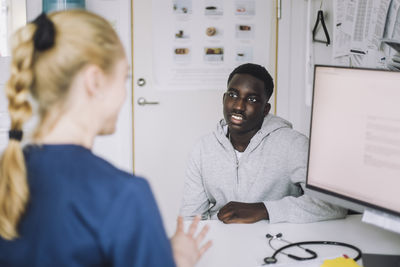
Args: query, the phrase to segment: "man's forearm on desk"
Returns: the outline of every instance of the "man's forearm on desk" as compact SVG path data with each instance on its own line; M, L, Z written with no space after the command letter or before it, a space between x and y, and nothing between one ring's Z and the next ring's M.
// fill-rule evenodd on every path
M268 212L265 206L262 202L256 203L231 202L230 202L220 209L218 215L218 219L225 223L253 223L262 220L268 220L269 216Z

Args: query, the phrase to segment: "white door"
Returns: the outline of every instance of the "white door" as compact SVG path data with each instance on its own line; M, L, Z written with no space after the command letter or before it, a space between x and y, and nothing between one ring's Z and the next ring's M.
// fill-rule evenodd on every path
M152 45L151 22L151 0L135 0L133 6L134 28L134 76L134 96L133 100L134 120L134 170L136 175L142 175L150 181L151 185L164 220L164 224L169 234L173 232L181 201L184 179L185 165L188 154L196 139L215 128L216 123L222 116L222 97L223 91L157 91L153 89L152 72L152 56L151 49ZM156 105L138 105L137 100L142 97L150 102L155 101L160 103ZM141 78L145 80L145 86L139 86L137 81Z
M219 90L185 91L167 91L154 89L152 44L152 0L133 0L133 69L134 88L133 99L134 125L133 129L134 139L134 171L136 175L143 176L149 180L162 214L165 226L169 235L173 233L181 201L183 188L186 162L190 151L197 139L215 129L218 121L223 117L222 104L222 99L225 88ZM139 98L148 102L157 102L157 104L138 105Z

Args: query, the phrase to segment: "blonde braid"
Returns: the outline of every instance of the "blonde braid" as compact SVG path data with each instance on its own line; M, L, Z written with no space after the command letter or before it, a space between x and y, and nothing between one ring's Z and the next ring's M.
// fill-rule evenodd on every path
M21 145L19 140L10 139L8 145L3 154L0 160L0 236L6 239L11 240L18 237L17 227L21 217L25 210L29 197L29 190L26 175L26 169L24 157ZM32 64L33 66L34 51L33 38L36 28L35 24L29 24L15 32L12 48L13 59L11 66L11 75L6 87L6 93L9 103L8 108L11 120L11 130L18 131L22 131L23 124L29 119L32 113L32 109L28 99L34 78Z
M9 111L11 119L11 128L10 137L20 135L24 122L31 116L32 110L28 100L29 93L36 100L40 118L35 135L37 139L52 128L56 121L74 78L81 69L90 64L97 65L106 73L111 74L117 61L125 56L123 48L117 34L109 23L105 19L84 10L69 10L50 14L47 18L41 15L35 22L27 25L15 33L12 48L13 59L11 69L11 76L6 87L6 92L9 102ZM29 196L29 190L24 156L19 140L11 139L0 161L0 237L11 240L18 237L18 224L25 211ZM46 38L36 40L36 37L52 37L45 27L50 26L48 19L54 26L54 39L51 44L46 42Z

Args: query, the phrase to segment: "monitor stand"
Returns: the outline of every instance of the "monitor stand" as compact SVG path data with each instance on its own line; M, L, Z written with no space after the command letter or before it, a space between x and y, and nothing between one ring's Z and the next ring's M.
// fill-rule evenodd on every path
M362 262L364 267L400 267L400 255L391 255L377 254L373 254L363 253L362 258Z

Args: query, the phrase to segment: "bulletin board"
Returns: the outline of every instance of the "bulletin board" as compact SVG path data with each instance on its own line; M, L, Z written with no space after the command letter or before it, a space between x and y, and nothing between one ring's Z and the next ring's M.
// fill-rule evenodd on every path
M398 53L391 45L396 43L400 48L400 16L399 14L400 0L382 0L378 1L368 0L335 0L333 3L334 20L333 25L333 35L334 39L333 46L333 63L343 65L358 67L381 68L385 68L393 70L400 70L400 64L393 61L393 56Z
M400 0L308 0L308 28L313 29L318 19L318 11L322 10L331 42L329 45L319 42L313 41L313 37L319 40L326 40L320 20L318 23L314 36L311 31L307 37L306 91L306 105L311 106L313 73L314 64L323 64L364 68L371 68L386 69L396 71L400 71Z

